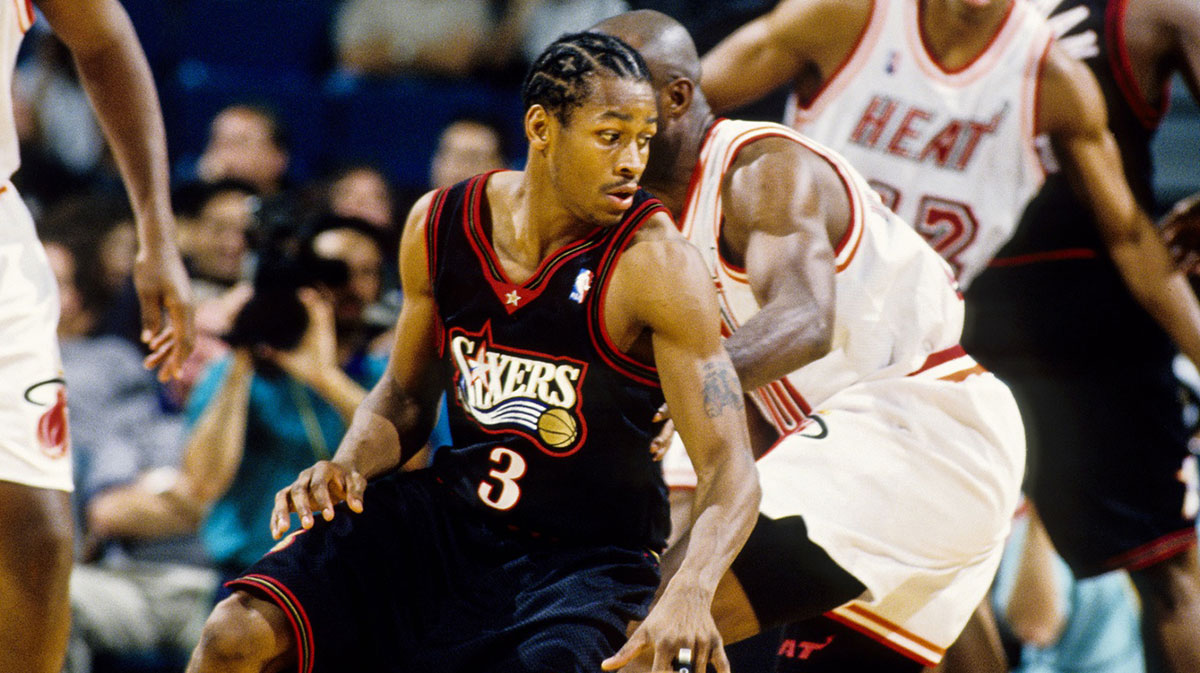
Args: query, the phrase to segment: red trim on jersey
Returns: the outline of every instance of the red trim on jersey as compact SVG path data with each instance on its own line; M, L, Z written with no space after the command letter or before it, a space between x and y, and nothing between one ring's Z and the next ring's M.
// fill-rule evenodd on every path
M483 228L482 217L482 204L485 195L487 182L491 175L500 171L491 171L475 178L464 194L464 224L469 242L476 253L483 268L484 274L496 297L510 315L538 298L547 285L543 282L568 260L601 243L605 229L597 226L585 236L565 244L543 259L531 275L522 283L514 283L508 278L489 238Z
M630 365L656 374L656 368L638 360L621 351L611 339L605 325L605 301L608 287L618 260L627 248L625 244L649 217L660 210L670 215L665 206L656 199L648 199L628 219L628 228L613 237L609 248L605 252L597 272L598 287L593 288L593 301L597 302L594 327L588 330L595 350L614 371L641 384L661 389L660 382L638 374ZM597 333L605 346L596 340ZM589 321L593 314L589 310ZM615 358L609 356L610 350Z
M224 586L232 588L254 588L259 595L264 595L282 610L292 627L298 651L297 664L297 673L311 673L316 655L311 623L301 603L290 590L277 579L261 574L252 574L227 582Z
M1105 567L1111 569L1141 570L1154 565L1189 549L1197 543L1197 532L1194 526L1189 527L1161 537L1151 542L1124 553L1111 559L1105 563Z
M1128 0L1113 0L1108 4L1105 19L1105 35L1112 58L1108 61L1115 80L1125 100L1141 124L1147 129L1152 130L1157 127L1166 111L1169 100L1169 82L1164 83L1161 106L1156 110L1144 97L1134 75L1125 37L1125 19Z
M1004 18L999 24L997 29L980 52L964 65L951 69L945 68L929 49L925 34L922 11L925 2L916 2L918 38L922 48L931 63L946 75L957 75L967 70L981 60L992 48L1000 37L1004 33L1013 17L1015 8L1020 0L1011 0Z
M865 635L910 659L931 667L938 663L909 650L885 637L885 636L833 611L828 611L824 616L840 623ZM850 604L844 608L880 626L885 629L941 655L945 654L945 648L940 647L867 610L856 604Z
M682 231L688 218L689 207L696 189L703 176L704 170L703 153L709 142L716 128L726 118L718 117L707 128L699 150L697 160L692 170L680 216L675 226L688 237L688 232Z
M960 344L955 346L930 354L920 368L907 375L914 376L932 368L950 361L957 358L968 355Z
M1098 256L1097 251L1087 248L1075 248L1041 252L1002 258L995 258L989 262L988 267L993 268L1001 268L1019 266L1036 263L1072 260L1093 259Z
M429 280L432 285L436 276L437 230L437 225L440 221L442 211L447 200L448 188L443 188L436 192L427 211L425 220L426 236L426 252Z
M875 16L878 4L875 0L871 0L871 6L868 17L856 39L852 48L824 80L808 102L801 101L799 93L794 86L791 93L795 100L797 110L810 110L854 58L869 32L872 25L879 17ZM797 123L794 118L791 123Z

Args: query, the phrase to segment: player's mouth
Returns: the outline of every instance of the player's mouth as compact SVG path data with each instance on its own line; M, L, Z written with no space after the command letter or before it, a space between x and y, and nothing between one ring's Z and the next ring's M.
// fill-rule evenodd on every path
M624 210L629 208L632 204L634 196L637 191L637 184L629 184L610 189L606 193L606 195L614 205Z

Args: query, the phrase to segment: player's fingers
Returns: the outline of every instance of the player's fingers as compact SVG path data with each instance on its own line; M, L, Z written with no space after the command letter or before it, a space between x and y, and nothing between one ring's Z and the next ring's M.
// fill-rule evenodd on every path
M144 289L137 286L137 293L139 300L142 328L141 339L145 344L162 331L162 318L163 298L161 293L157 288L151 289Z
M666 403L665 403L659 407L651 421L654 422L659 422L665 420L669 418L669 411Z
M717 673L731 673L731 666L723 647L723 644L718 642L712 653L711 659L712 663L715 668Z
M311 528L313 524L312 507L309 495L309 480L303 479L296 482L290 489L289 493L294 510L299 516L302 527L306 529Z
M363 498L367 484L367 480L358 471L352 471L346 481L346 497L348 505L352 511L360 513L363 511Z
M650 451L653 460L658 461L664 458L669 448L675 432L673 421L669 419L664 423L663 427L651 443Z
M671 663L679 648L661 642L654 646L652 665L650 670L655 673L671 671Z
M623 667L629 663L643 650L646 645L646 641L644 632L640 627L622 647L617 653L602 662L601 667L603 671L614 671Z
M288 489L282 489L276 493L274 500L274 505L271 516L270 526L273 538L278 540L285 531L290 527L289 506Z
M322 479L315 482L311 489L312 499L316 509L320 509L323 517L326 521L332 520L335 514L334 507L330 494L329 485L329 481Z
M173 375L177 377L182 373L184 361L192 354L195 344L194 310L190 303L182 300L176 296L167 297L166 306L171 329L175 335L177 344L173 350L170 364Z

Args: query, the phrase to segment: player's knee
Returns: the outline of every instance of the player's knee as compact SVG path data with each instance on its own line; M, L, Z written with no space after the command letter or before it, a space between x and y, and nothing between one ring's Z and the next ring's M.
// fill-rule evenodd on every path
M278 641L284 631L274 623L276 619L282 619L282 615L276 615L269 609L270 604L255 599L248 594L239 591L217 604L205 625L197 651L199 661L203 664L200 670L209 671L231 670L254 662L265 663L274 657L285 646Z

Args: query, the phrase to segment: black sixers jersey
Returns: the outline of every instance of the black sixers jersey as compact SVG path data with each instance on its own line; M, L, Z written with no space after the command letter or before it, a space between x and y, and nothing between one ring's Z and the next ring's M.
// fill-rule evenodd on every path
M963 342L989 368L998 367L997 358L1022 360L1032 358L1071 369L1089 369L1099 362L1112 363L1114 359L1136 365L1168 363L1175 350L1165 333L1132 297L1106 252L1089 207L1077 197L1062 172L1051 172L1039 194L1030 202L1012 239L997 254L987 270L967 291L968 318ZM1150 141L1165 109L1155 109L1141 97L1128 66L1122 30L1125 1L1065 0L1054 8L1054 18L1067 28L1057 40L1064 49L1083 60L1098 80L1106 99L1109 125L1121 152L1125 175L1140 206L1149 213L1156 212L1151 183Z
M596 230L550 255L527 281L518 285L507 280L490 242L490 222L485 190L488 174L437 192L427 222L427 250L433 291L442 324L440 346L443 364L447 367L449 422L454 445L437 451L434 468L441 480L475 509L503 524L543 537L661 549L669 530L666 491L659 464L652 461L647 447L659 427L651 421L664 399L654 369L626 356L613 346L603 329L604 290L618 259L644 220L664 207L641 190L619 225Z

